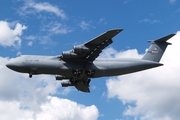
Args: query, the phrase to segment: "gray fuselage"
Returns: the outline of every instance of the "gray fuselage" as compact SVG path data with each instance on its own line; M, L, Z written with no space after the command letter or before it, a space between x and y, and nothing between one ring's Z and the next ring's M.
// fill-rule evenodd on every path
M83 72L77 77L82 78L88 78L86 71L92 71L95 73L90 77L93 78L105 76L115 76L130 73L148 69L151 68L161 66L162 64L152 61L141 59L126 59L108 58L102 59L104 58L96 59L93 63L86 61L78 61L80 60L74 61L76 60L70 61L65 61L61 60L58 56L41 56L23 55L12 60L7 64L7 68L8 67L15 71L23 73L27 73L35 75L38 74L51 74L64 76L67 78L71 78L75 77L73 73L74 70L80 70Z

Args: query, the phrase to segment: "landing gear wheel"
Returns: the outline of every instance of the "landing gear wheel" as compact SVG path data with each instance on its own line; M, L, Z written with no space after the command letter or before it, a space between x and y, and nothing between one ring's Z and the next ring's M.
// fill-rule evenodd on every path
M29 74L29 78L32 78L32 74Z
M86 70L86 72L85 72L87 76L87 77L92 78L95 73L95 70Z
M72 72L74 76L78 77L82 74L82 70L74 69Z

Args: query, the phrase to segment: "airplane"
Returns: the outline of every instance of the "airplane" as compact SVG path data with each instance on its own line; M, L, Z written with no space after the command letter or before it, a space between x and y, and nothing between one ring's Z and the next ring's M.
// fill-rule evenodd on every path
M168 45L172 45L166 41L168 40L176 34L170 34L166 36L156 40L152 41L147 41L150 43L150 47L142 58L143 59L121 58L97 58L102 51L104 49L112 43L112 38L122 31L124 29L114 29L108 31L93 39L83 44L78 45L73 47L73 49L68 51L63 51L61 55L55 56L49 56L27 55L22 55L16 58L10 60L6 65L9 69L22 73L28 73L31 79L33 75L44 74L50 74L55 75L55 80L62 80L61 85L63 86L61 87L75 86L77 90L84 92L90 92L90 84L91 78L96 78L106 76L114 76L126 74L140 71L160 66L164 65L159 62Z

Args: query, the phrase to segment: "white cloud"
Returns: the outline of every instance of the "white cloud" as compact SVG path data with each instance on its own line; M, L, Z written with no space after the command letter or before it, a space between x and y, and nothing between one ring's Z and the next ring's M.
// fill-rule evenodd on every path
M49 97L50 102L46 103L45 104L41 106L42 111L41 113L37 115L37 119L47 119L52 120L56 119L58 120L62 120L66 119L71 120L77 119L78 120L96 120L98 116L98 112L97 108L93 105L87 107L83 105L78 104L75 102L65 99L61 99L54 97Z
M0 74L1 72L0 81L0 114L0 118L4 120L15 119L26 119L30 120L43 119L51 119L58 120L63 119L61 120L68 119L85 119L89 120L94 119L94 120L98 118L99 114L98 109L93 105L88 106L82 105L70 100L55 97L56 92L61 92L56 90L60 88L60 84L57 80L56 82L54 76L48 75L44 75L34 76L30 79L27 74L18 73L8 69L5 65L9 60L9 58L6 58L0 57ZM68 94L68 90L64 90L66 91L62 91L62 95L63 94ZM52 95L54 96L49 96Z
M54 76L49 76L45 75L41 76L33 76L32 80L28 78L28 74L26 74L18 73L8 69L5 65L9 59L0 57L0 73L2 74L0 77L1 81L0 82L0 91L1 97L0 95L0 100L10 101L13 100L17 101L21 101L21 105L25 106L23 105L27 104L30 107L34 109L40 109L37 107L39 103L44 101L47 95L55 93L57 88L58 88L59 84L58 82L54 80Z
M51 45L55 45L57 43L53 41L50 37L50 35L45 35L47 36L38 36L38 39L40 43L41 44L45 45L46 44Z
M24 6L21 7L19 11L19 12L21 15L32 14L40 12L47 12L55 14L57 16L63 18L61 19L66 19L67 17L67 16L61 8L60 10L58 6L54 6L47 2L43 2L35 3L34 1L28 0L30 1L26 1Z
M180 88L180 80L179 82L180 77L178 71L180 71L180 58L179 54L180 48L180 32L178 32L176 36L175 36L169 41L167 41L172 43L172 45L168 47L161 61L161 62L165 65L160 67L144 71L117 77L110 78L106 83L108 90L108 97L111 98L116 97L121 100L125 104L129 106L124 110L124 115L133 116L142 120L176 120L180 118L180 113L179 115L180 107L180 98L179 94ZM133 54L138 57L140 55L137 53L131 53L134 51L127 51L127 52L130 56ZM121 54L121 52L117 54Z
M26 45L31 46L32 46L34 41L38 39L38 36L31 35L29 36L25 36L24 39L28 40L28 44Z
M98 22L98 24L102 24L106 25L107 23L107 21L103 18L101 18Z
M21 52L16 52L18 53L15 55L20 56L23 54Z
M72 28L62 24L56 21L52 22L47 23L49 24L44 24L42 25L40 30L44 32L47 32L46 35L36 35L38 36L34 35L26 36L23 38L29 41L28 42L27 45L30 46L31 46L37 41L39 41L41 45L42 44L49 44L54 45L57 43L51 39L51 36L55 34L57 35L62 34L66 34L72 32L73 30Z
M158 20L155 19L153 20L147 18L144 19L139 21L141 23L142 22L154 24L155 23L160 23L162 21Z
M57 43L55 42L51 39L51 34L53 33L50 33L46 35L40 35L42 36L38 35L36 36L32 35L24 37L24 39L28 40L28 41L27 45L30 46L31 46L37 41L41 44L42 44L46 45L45 44L51 45L55 45Z
M85 106L69 100L67 99L61 99L56 97L52 97L48 96L46 102L43 102L45 103L38 105L40 106L40 110L39 111L35 111L31 109L24 107L24 108L22 107L20 102L16 101L7 102L1 101L0 102L0 115L2 120L23 119L22 120L26 119L31 120L46 120L44 119L51 120L63 120L65 119L72 120L76 119L81 120L96 120L98 117L98 109L93 105L89 106ZM10 114L12 115L9 115Z
M70 27L63 25L60 23L56 21L54 22L50 22L49 24L45 25L42 26L41 30L43 31L47 31L51 34L66 34L73 31Z
M14 29L10 26L12 26L12 24L5 21L0 21L0 27L1 25L0 30L0 45L5 46L15 46L13 47L18 46L22 45L21 44L21 38L20 38L23 32L23 30L27 29L27 27L26 26L19 23L16 23L14 27L13 25Z
M114 58L117 53L118 55L118 52L112 48L110 47L108 48L103 50L103 52L101 53L99 57L102 58L112 58L113 57Z
M26 36L25 39L33 41L33 40L37 39L37 37L32 35L28 36Z
M79 25L80 26L82 30L89 30L90 26L91 27L90 23L85 21L81 21Z
M175 0L169 0L170 3L173 4L177 1Z
M0 115L2 120L7 120L18 119L22 119L33 120L33 111L26 110L20 109L21 106L19 102L15 101L10 102L8 101L0 101L0 107L1 105L0 110Z
M139 55L137 49L131 49L124 51L119 52L115 50L111 47L106 49L100 54L100 58L141 58L142 56L143 55Z
M62 89L65 89L61 92L59 93L63 95L67 95L71 92L69 91L72 91L72 87L66 87Z
M28 43L28 46L32 46L33 44L32 40L31 42L30 40Z

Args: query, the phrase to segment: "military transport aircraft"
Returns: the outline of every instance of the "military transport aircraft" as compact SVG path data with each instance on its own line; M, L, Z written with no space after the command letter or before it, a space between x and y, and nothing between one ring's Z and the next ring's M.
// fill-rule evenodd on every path
M115 30L110 30L99 36L85 43L80 45L74 46L72 50L62 52L62 55L54 56L43 56L27 55L23 55L11 60L5 65L9 68L15 71L23 73L28 73L30 78L34 75L41 74L54 74L57 81L58 80L63 80L61 83L63 87L74 86L79 90L83 92L90 92L89 87L91 77L92 78L107 76L115 76L140 71L164 65L159 62L166 48L171 43L165 42L176 34L171 34L154 41L149 41L151 45L150 47L142 58L143 59L133 59L129 58L125 59L113 58L97 58L104 48L105 48L113 42L112 38L124 29L113 29Z

